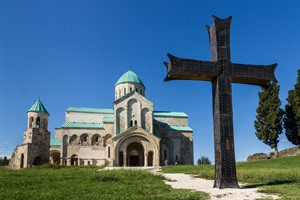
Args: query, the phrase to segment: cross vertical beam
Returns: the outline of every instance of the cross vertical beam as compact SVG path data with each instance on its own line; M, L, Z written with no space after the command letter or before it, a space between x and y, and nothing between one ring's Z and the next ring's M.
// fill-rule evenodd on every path
M232 95L231 78L233 71L230 59L230 25L232 18L231 16L224 20L218 19L217 17L213 16L215 22L212 27L206 26L209 34L210 44L211 62L215 62L218 76L215 80L212 81L213 99L214 136L215 150L215 177L214 188L239 188L236 175L236 167L234 145L233 113L232 108Z
M274 71L277 65L278 64L268 65L253 65L237 64L231 63L230 54L230 25L232 18L220 19L214 16L213 15L214 23L211 28L207 26L209 35L210 45L211 61L206 61L178 58L169 54L170 63L165 63L168 72L165 81L174 80L199 80L212 82L214 131L215 159L215 178L214 187L219 188L239 188L236 175L236 167L234 145L233 112L232 107L232 92L231 83L242 83L263 86L269 82L275 80Z

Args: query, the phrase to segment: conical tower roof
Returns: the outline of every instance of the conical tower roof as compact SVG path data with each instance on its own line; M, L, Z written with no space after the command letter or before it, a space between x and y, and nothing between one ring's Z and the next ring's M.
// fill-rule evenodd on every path
M48 114L49 115L50 115L45 107L40 100L39 98L32 106L28 111L29 112L43 112Z
M127 72L122 75L116 83L115 86L122 83L136 83L140 84L144 87L145 87L142 81L141 80L133 71L129 70Z

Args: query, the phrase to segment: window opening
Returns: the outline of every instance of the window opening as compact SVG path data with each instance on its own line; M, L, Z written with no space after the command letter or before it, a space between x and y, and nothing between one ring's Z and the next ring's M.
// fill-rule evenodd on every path
M108 146L108 158L110 158L110 146Z
M34 117L30 117L29 128L32 128L33 118Z
M36 124L36 128L40 128L40 118L38 116Z

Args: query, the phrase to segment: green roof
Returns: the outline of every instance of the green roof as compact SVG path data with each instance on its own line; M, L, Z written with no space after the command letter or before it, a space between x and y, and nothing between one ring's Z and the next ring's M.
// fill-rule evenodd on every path
M59 138L51 138L50 141L50 146L60 146L61 144L61 139Z
M143 83L139 77L133 72L130 70L129 70L124 74L122 75L116 83L115 86L122 83L136 83L140 84L145 87Z
M185 131L193 131L193 129L188 126L168 126L169 131L170 130Z
M79 122L64 122L64 124L60 127L63 128L74 128L93 129L103 128L103 124L101 123L95 123Z
M70 107L65 111L68 112L76 112L91 113L109 114L113 114L114 112L114 110L112 109L106 109L94 108L78 107Z
M43 112L48 114L49 115L48 111L46 109L40 100L39 98L32 106L28 111L29 112Z
M114 118L112 117L104 117L102 121L104 123L114 123Z
M153 114L154 117L188 117L188 115L183 112L179 112L163 111L154 111Z

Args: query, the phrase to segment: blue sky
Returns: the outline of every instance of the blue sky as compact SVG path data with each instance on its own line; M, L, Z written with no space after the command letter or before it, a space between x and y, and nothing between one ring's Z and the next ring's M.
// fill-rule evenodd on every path
M222 18L233 16L231 27L231 59L233 63L254 64L266 64L279 63L275 73L281 87L280 94L283 108L286 103L287 93L295 85L300 62L300 1L154 1L43 1L1 0L0 7L1 26L0 31L0 111L0 156L11 155L17 145L22 143L23 133L27 126L27 111L39 97L50 113L49 130L54 138L54 128L58 128L64 121L65 110L70 106L105 108L113 108L114 85L118 78L129 69L133 70L142 80L146 86L146 97L153 102L155 110L183 111L189 115L189 124L194 130L194 153L195 161L202 155L208 156L214 162L214 150L211 83L200 81L177 81L163 82L166 72L163 62L168 61L167 52L179 57L206 60L210 60L208 35L205 25L213 25L212 14ZM257 109L259 87L233 83L233 100L236 160L243 161L251 154L259 152L271 153L271 149L256 138L253 124ZM292 146L283 133L280 138L279 150Z

